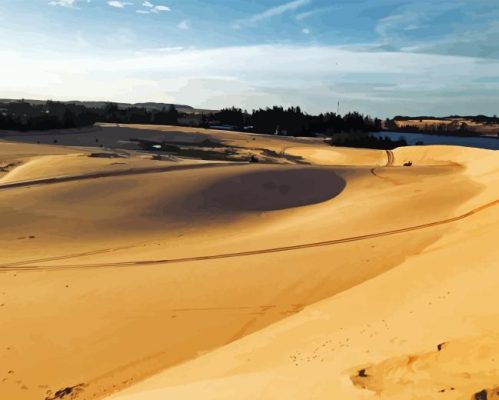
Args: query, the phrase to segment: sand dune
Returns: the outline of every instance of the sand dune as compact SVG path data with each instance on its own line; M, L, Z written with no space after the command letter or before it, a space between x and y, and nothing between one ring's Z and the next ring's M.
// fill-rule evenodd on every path
M58 138L59 146L26 144L40 138L29 135L15 137L16 144L0 142L0 160L23 160L0 177L0 262L1 344L0 396L19 399L62 398L174 399L335 398L470 398L476 392L496 389L499 375L494 359L497 354L497 249L499 169L496 152L438 146L403 148L391 152L334 148L319 142L211 131L172 127L101 126L97 130L110 141L108 149L96 150L87 132ZM132 134L138 136L168 135L180 142L209 138L247 153L263 154L263 149L272 150L271 164L227 163L186 159L156 160L134 148L126 148L127 158L95 158L88 155L95 151L121 152L119 143ZM402 166L409 159L413 167Z
M443 237L389 271L304 310L292 317L205 356L164 372L114 397L119 399L194 398L201 396L206 399L253 398L278 398L283 395L287 398L390 398L397 399L432 398L471 399L474 394L487 389L491 394L499 376L497 360L497 331L499 320L495 306L498 300L496 286L498 265L494 238L497 234L498 216L494 207L459 222Z

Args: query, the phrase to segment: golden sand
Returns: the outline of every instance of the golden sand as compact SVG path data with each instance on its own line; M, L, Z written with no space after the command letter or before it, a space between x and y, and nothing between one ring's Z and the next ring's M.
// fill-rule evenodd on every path
M12 165L0 174L0 398L24 400L54 398L142 400L169 399L427 399L468 399L483 389L491 395L499 384L499 290L499 251L496 243L499 232L499 160L497 152L446 146L400 148L391 152L330 147L317 140L281 138L175 127L127 126L102 126L94 133L108 140L105 150L90 147L94 134L58 135L58 145L52 144L54 136L24 135L0 142L0 162ZM114 152L130 135L151 138L166 134L178 141L197 140L203 135L237 147L243 156L271 150L270 165L176 158L152 161L149 155L128 149L126 158L88 157L94 151Z

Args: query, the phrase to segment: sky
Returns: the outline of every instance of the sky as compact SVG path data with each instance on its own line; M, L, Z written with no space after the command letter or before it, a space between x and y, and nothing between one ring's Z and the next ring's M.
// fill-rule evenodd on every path
M0 0L0 98L20 98L66 100L98 100L128 102L150 101L181 104L210 109L234 106L249 110L273 105L298 106L310 113L335 111L339 100L341 113L356 111L384 118L399 115L450 115L499 114L499 0L164 0Z

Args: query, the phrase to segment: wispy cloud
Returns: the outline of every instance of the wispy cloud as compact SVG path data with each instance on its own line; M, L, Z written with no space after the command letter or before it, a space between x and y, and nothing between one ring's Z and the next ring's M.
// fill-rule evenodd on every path
M246 19L237 21L233 26L234 28L238 28L244 25L249 25L268 19L284 14L288 12L296 10L308 4L311 0L295 0L290 2L279 5L268 9L261 13L255 14Z
M461 30L451 33L440 39L418 43L406 47L402 50L422 53L439 54L449 54L492 59L499 59L499 48L496 43L499 43L499 22L493 21L488 24L484 24L478 29L472 26L467 26Z
M416 2L412 3L408 3L395 9L391 14L379 20L376 25L375 30L379 37L386 41L395 42L403 40L414 31L418 31L423 33L427 31L433 31L438 24L437 19L451 12L466 12L462 1L455 1L451 2L441 1L437 2L430 0L421 0L424 4ZM458 24L457 19L453 24Z
M69 8L79 9L78 8L77 4L80 2L85 2L90 3L91 0L53 0L48 2L49 5L55 6L59 6Z
M424 5L418 2L409 3L395 8L390 14L378 20L374 30L377 36L374 41L364 45L350 47L365 51L384 51L382 50L435 54L464 56L488 59L499 59L499 11L495 9L487 9L488 0L476 0L472 5L464 0L444 1L420 0Z
M182 20L177 26L178 29L185 30L189 30L190 28L190 21L188 20Z
M133 5L133 3L121 1L119 0L111 0L106 3L109 5L109 6L117 8L124 8L129 5Z
M422 12L418 11L405 11L398 14L393 14L383 18L379 20L377 25L375 29L378 34L383 38L390 38L397 35L402 31L414 30L421 24L426 15Z
M322 9L313 9L315 10L311 10L297 14L295 17L296 20L300 20L298 21L304 20L322 11Z
M330 6L317 8L303 12L299 13L294 18L298 21L302 21L307 19L316 15L323 15L329 11L341 9L341 7L337 5L333 6Z

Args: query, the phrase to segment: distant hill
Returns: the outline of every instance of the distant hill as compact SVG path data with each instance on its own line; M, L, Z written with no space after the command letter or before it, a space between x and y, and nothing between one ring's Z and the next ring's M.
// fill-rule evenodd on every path
M165 103L150 102L138 103L126 103L106 101L83 101L74 100L70 101L58 101L56 102L67 104L75 104L84 106L90 108L103 108L106 104L111 103L117 104L120 109L124 109L133 107L144 108L149 111L154 110L161 110L164 108L168 109L172 104L177 110L177 111L189 114L194 114L196 113L201 114L215 112L217 110L211 110L197 109L188 105ZM18 99L0 99L0 103L18 102L23 101L35 105L45 104L48 100Z

